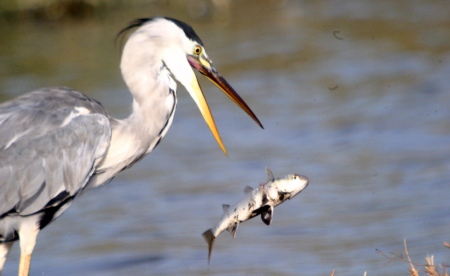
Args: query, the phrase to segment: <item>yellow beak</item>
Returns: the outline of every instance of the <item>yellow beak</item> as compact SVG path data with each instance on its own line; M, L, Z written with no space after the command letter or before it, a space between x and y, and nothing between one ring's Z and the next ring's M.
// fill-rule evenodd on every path
M262 128L264 128L253 112L244 101L228 83L217 71L214 67L212 67L208 61L203 60L199 61L197 57L188 55L187 57L190 65L204 75L220 89L240 107ZM201 113L212 133L225 155L227 155L225 147L222 141L214 120L200 86L196 78L192 81L191 86L194 92L193 98L199 108Z

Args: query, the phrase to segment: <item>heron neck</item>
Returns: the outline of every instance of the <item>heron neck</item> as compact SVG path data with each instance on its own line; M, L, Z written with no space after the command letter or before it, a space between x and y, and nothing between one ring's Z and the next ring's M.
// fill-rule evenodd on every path
M175 109L177 100L176 93L176 84L167 68L162 64L152 69L153 75L148 76L148 73L132 83L126 81L133 98L133 112L125 121L125 125L130 127L129 131L140 135L137 138L146 150L146 154L150 152L164 135L171 124Z
M105 172L100 177L95 186L99 185L112 177L122 170L130 167L136 162L152 151L158 144L165 135L172 122L173 117L176 105L176 91L170 83L174 81L167 75L159 73L153 78L149 76L133 86L129 86L130 92L133 96L133 110L130 116L123 120L111 119L112 135L109 149L98 170Z

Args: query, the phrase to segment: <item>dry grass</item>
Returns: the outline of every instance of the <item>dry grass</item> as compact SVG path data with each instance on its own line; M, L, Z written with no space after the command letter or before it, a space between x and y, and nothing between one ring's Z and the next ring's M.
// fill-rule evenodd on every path
M431 276L448 276L448 273L446 272L446 268L448 267L444 267L443 270L442 274L439 274L439 272L435 265L434 264L434 256L427 256L426 259L426 264L424 269L425 273L426 273Z
M432 255L425 258L426 263L424 264L416 263L411 260L406 244L406 240L404 240L404 248L405 256L402 254L389 253L388 255L377 249L376 251L388 260L388 263L393 262L404 262L409 264L409 276L420 276L419 271L421 270L415 267L423 267L424 275L433 276L450 276L447 271L450 266L449 264L443 264L435 265L434 260L434 256ZM444 246L450 249L450 243L444 242ZM335 268L332 272L331 276L335 276L336 270ZM364 276L367 276L367 272L364 272ZM441 268L442 272L439 271Z
M393 262L405 262L409 264L409 272L410 276L420 276L419 271L421 270L415 267L423 267L424 275L433 276L449 276L447 269L449 266L448 264L444 265L444 264L435 265L434 260L434 256L432 255L425 258L426 264L420 264L412 261L409 254L406 243L406 240L404 240L404 248L405 256L392 253L389 255L384 254L381 250L377 250L377 252L385 257L388 261L388 263ZM445 247L450 248L450 244L445 242L444 245ZM439 268L441 268L442 272L439 271Z
M420 265L424 267L424 271L426 275L433 276L449 276L447 269L450 266L441 264L439 265L435 265L434 260L434 256L432 255L426 257L426 264L424 265ZM419 276L419 272L418 271L414 266L413 262L411 262L411 260L408 253L407 253L406 240L404 241L405 253L407 254L410 265L410 275L413 276ZM443 268L442 269L442 273L439 272L439 267ZM444 246L449 247L448 243L444 243Z
M407 249L406 242L406 240L404 240L404 250L406 255L408 259L408 261L410 265L410 270L409 268L410 274L412 276L419 276L419 272L418 271L414 266L409 255L409 253Z

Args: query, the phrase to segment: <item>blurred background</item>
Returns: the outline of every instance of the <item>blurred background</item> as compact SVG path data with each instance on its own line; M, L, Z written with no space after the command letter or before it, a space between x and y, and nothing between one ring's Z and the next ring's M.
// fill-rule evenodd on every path
M64 215L40 233L31 265L31 275L171 275L176 274L209 275L275 274L280 275L330 275L334 268L338 275L404 275L408 273L408 264L387 259L376 252L402 254L405 238L413 262L424 264L426 255L435 255L435 264L450 264L450 250L442 244L450 241L450 7L448 1L345 1L167 0L144 1L68 0L1 0L0 5L0 100L4 101L40 87L66 86L76 89L102 102L113 116L124 119L130 112L131 98L119 72L120 46L114 43L115 35L133 19L160 15L173 17L191 24L201 38L216 67L246 101L264 125L264 131L206 79L198 76L230 156L225 157L211 135L193 101L179 84L179 102L172 128L156 150L135 166L116 177L110 184L91 191L78 199ZM305 174L310 180L308 188L292 200L276 208L271 226L267 227L257 218L241 225L234 240L225 232L217 239L210 266L207 265L207 246L200 233L215 225L222 213L221 203L233 204L241 198L246 184L255 187L266 181L265 166L269 166L278 178L291 173ZM20 247L16 244L6 263L4 275L17 274Z

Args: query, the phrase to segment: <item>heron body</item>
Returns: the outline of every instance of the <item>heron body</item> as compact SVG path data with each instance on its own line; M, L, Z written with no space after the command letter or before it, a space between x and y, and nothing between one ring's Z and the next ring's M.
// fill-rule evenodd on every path
M0 105L0 272L14 241L19 240L21 251L19 274L28 275L31 257L38 232L64 212L75 198L87 190L98 186L110 180L121 171L130 167L154 149L167 132L172 122L177 103L176 80L183 85L194 100L222 150L226 152L192 67L208 78L254 119L262 127L256 116L213 66L205 51L201 40L189 25L171 18L156 17L136 20L119 34L136 28L135 32L130 35L124 47L121 62L122 75L133 97L133 111L128 118L122 120L112 119L100 103L79 92L66 88L51 88L36 90Z

